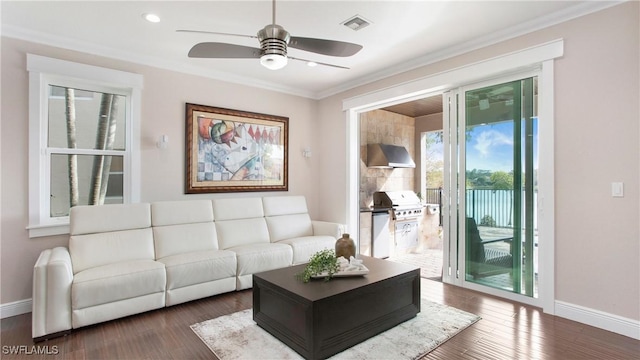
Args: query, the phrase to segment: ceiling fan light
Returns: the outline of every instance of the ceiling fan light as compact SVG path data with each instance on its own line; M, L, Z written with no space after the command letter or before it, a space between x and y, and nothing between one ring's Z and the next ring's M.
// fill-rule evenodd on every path
M276 54L263 54L260 59L260 63L265 67L271 70L277 70L282 68L287 65L287 57L282 55Z

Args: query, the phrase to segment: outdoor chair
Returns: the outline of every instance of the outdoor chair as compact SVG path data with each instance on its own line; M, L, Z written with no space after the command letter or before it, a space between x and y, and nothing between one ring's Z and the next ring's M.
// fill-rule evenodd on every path
M513 237L488 240L483 240L480 235L476 222L473 218L466 217L466 228L468 239L467 272L474 278L478 278L506 273L511 273L513 266L512 245ZM506 242L510 245L508 251L491 247L485 245L496 242Z

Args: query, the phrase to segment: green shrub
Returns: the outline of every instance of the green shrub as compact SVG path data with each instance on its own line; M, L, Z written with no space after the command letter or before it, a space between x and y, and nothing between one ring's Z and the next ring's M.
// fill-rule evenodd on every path
M496 221L490 215L487 215L483 216L480 222L480 226L495 227L496 225Z

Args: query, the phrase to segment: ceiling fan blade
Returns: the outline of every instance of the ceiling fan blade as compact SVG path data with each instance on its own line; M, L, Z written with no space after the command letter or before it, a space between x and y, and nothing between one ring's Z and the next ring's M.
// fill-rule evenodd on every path
M331 64L327 63L320 62L298 58L287 56L289 59L307 62L312 62L317 64L320 65L338 68L345 69L350 69L350 68L338 65Z
M210 42L205 42L203 43L199 43L192 47L188 54L189 58L260 58L261 54L261 50L257 48L224 43Z
M232 33L215 32L209 31L197 30L179 29L175 31L177 32L194 33L210 34L219 35L232 36L248 38L257 38L257 36L253 35L234 34Z
M293 48L326 55L340 57L346 57L351 56L360 51L364 47L361 45L339 41L322 39L299 37L291 37L288 45Z

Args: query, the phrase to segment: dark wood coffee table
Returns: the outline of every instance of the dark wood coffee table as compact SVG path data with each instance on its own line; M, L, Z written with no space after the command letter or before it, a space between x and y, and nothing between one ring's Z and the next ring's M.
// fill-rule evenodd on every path
M328 282L319 279L304 283L294 276L302 271L305 265L301 265L264 272L253 275L253 319L261 327L307 359L316 359L325 358L335 354L414 317L420 310L420 273L418 268L375 258L361 256L370 273L364 276L335 278Z

